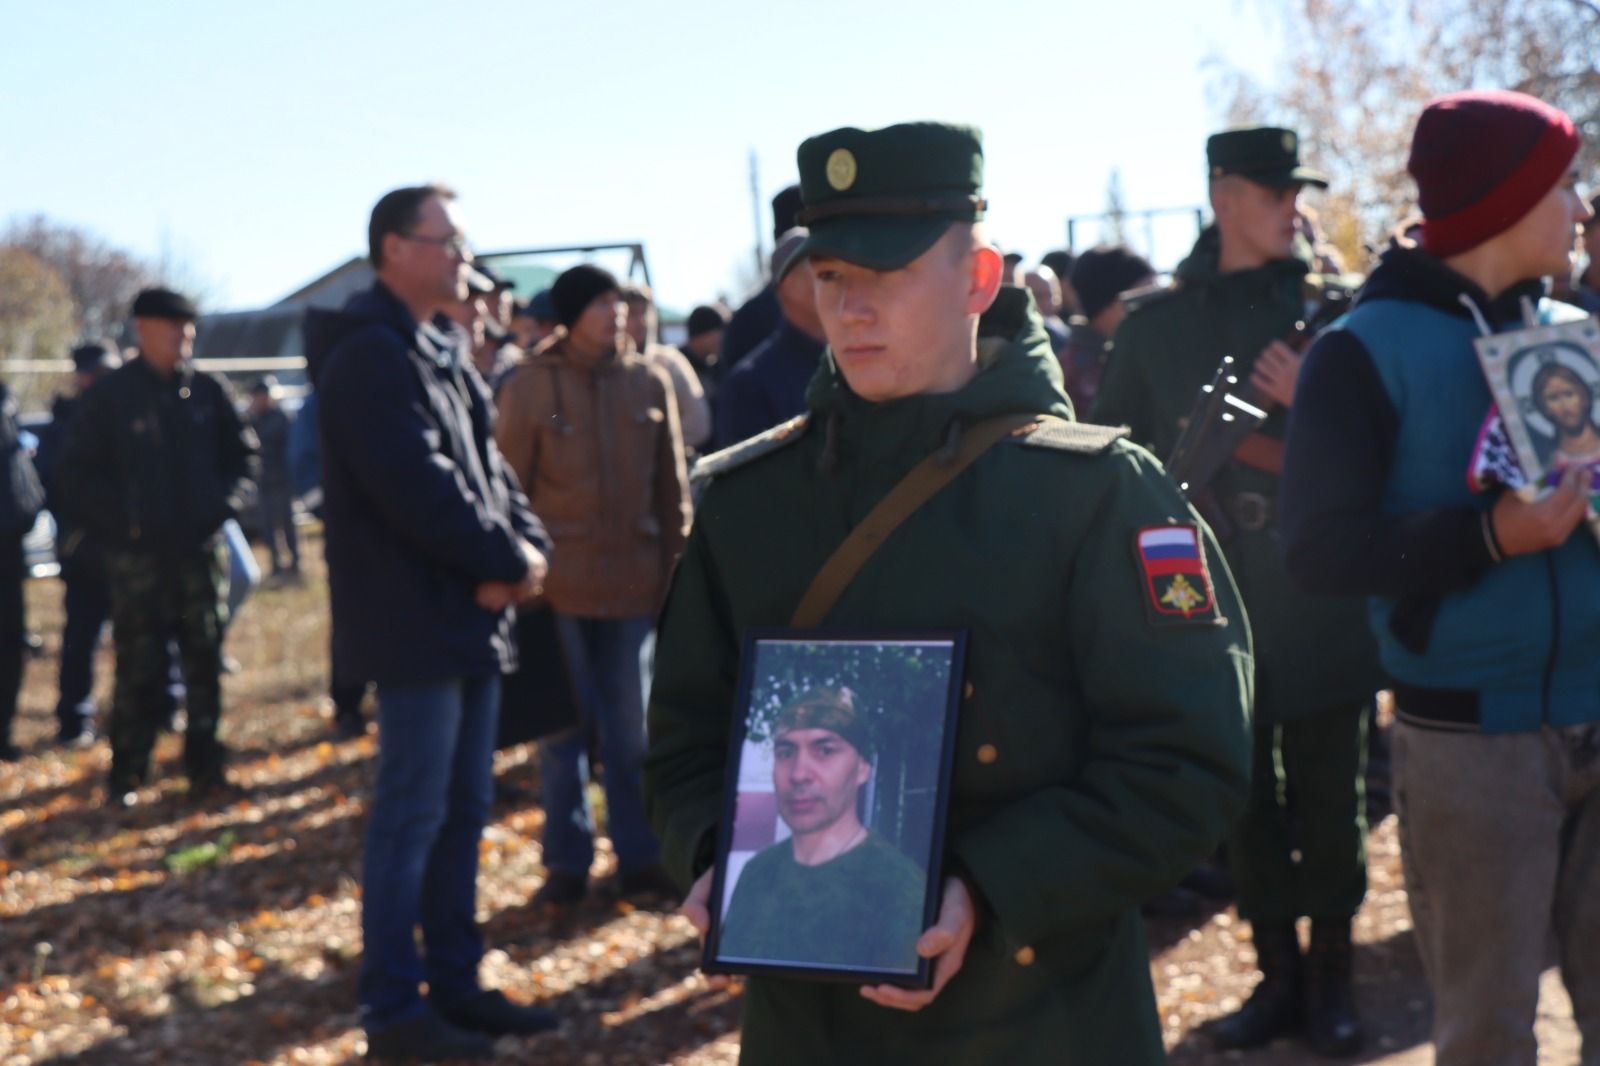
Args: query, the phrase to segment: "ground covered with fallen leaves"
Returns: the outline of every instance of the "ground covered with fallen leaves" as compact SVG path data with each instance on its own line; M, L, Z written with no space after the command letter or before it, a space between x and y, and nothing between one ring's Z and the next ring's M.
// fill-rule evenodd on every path
M221 807L190 803L180 777L181 737L163 736L156 753L167 779L145 790L131 811L106 807L103 783L110 755L103 741L83 750L53 746L56 657L62 620L60 585L51 579L29 583L30 625L44 637L44 650L29 663L15 734L25 758L0 768L0 1066L51 1064L318 1064L356 1062L366 1047L356 1011L355 979L361 949L359 867L364 804L374 765L375 736L335 743L328 732L326 590L313 537L305 582L261 589L241 613L227 643L241 670L225 679L224 740L234 752L230 773L246 796ZM696 971L697 946L690 926L678 916L629 906L608 890L611 860L603 847L595 870L601 890L561 919L530 911L527 900L542 882L533 746L524 744L497 755L498 778L525 796L498 804L482 845L479 912L489 948L483 978L517 1000L547 1004L569 1019L561 1033L499 1043L505 1061L614 1066L663 1063L721 1066L737 1061L739 990L713 988ZM1284 1064L1311 1061L1310 1052L1290 1040L1250 1055L1210 1053L1204 1025L1238 1004L1254 982L1246 927L1229 908L1191 920L1151 922L1151 965L1173 1062ZM1427 1063L1427 1002L1410 932L1392 817L1372 832L1372 886L1358 923L1357 992L1375 1032L1362 1062ZM1557 982L1549 979L1540 1025L1549 1064L1576 1063L1576 1038ZM101 653L97 691L108 696L111 662Z

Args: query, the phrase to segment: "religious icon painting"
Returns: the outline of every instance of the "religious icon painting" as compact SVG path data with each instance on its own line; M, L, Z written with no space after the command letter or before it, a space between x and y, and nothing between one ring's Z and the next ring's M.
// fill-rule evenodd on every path
M714 861L710 929L702 966L709 973L776 973L795 977L919 988L931 987L931 964L916 953L916 941L936 921L940 900L944 826L966 641L958 631L871 634L789 629L752 631L745 643L731 740L721 829Z
M1553 483L1552 474L1573 465L1600 466L1600 324L1589 318L1572 322L1538 326L1477 339L1476 348L1508 440L1529 485Z

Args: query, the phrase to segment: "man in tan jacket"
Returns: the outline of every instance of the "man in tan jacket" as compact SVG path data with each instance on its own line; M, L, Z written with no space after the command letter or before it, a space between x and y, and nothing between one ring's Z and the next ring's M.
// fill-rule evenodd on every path
M586 797L590 730L597 730L604 775L607 815L623 896L671 892L657 863L658 845L644 818L639 783L644 740L641 652L688 532L691 514L681 429L672 385L665 371L643 360L625 333L626 308L617 279L602 269L582 264L560 275L550 290L560 327L507 378L498 397L497 443L550 532L554 548L546 588L585 709L583 726L541 744L541 778L546 821L543 842L547 881L534 898L537 904L571 905L584 897L594 853L592 821Z

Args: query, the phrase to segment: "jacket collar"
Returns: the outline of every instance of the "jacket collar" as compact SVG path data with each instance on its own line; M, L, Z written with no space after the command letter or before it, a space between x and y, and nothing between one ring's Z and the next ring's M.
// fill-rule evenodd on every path
M386 324L408 339L413 350L426 359L443 368L453 367L461 361L461 343L454 334L440 328L431 321L418 323L405 303L381 280L376 280L369 291L359 297L347 307L348 311Z
M953 393L917 395L877 404L858 397L848 386L830 350L826 350L805 395L808 408L820 418L835 423L840 437L865 437L892 442L893 448L919 457L947 441L951 428L1001 414L1044 413L1067 419L1074 417L1063 389L1061 371L1028 290L1004 285L990 308L979 321L978 372L967 385Z
M1444 261L1424 251L1414 243L1397 237L1384 253L1378 266L1356 296L1356 304L1385 299L1395 299L1421 303L1454 316L1471 319L1473 313L1462 301L1464 297L1475 305L1494 329L1514 328L1522 323L1522 301L1525 296L1537 303L1546 293L1543 279L1530 279L1517 284L1493 299L1475 282L1447 266Z
M1179 264L1174 273L1182 288L1203 288L1221 284L1249 284L1256 279L1268 285L1287 278L1298 282L1310 273L1309 248L1297 239L1294 253L1287 258L1270 261L1258 267L1225 273L1221 272L1221 232L1213 223L1203 230L1189 254Z
M164 375L155 369L141 351L137 357L129 362L148 380L175 389L187 386L192 382L194 371L192 359L183 359L178 362L171 376Z

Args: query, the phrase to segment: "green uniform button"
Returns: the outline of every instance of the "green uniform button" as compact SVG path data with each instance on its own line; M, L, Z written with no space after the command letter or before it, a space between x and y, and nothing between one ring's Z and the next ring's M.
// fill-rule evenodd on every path
M984 744L977 749L976 756L979 762L986 765L992 764L996 762L998 758L998 749L992 744Z
M1030 946L1024 946L1015 953L1014 958L1017 964L1024 967L1030 966L1035 962L1036 956L1034 949Z

